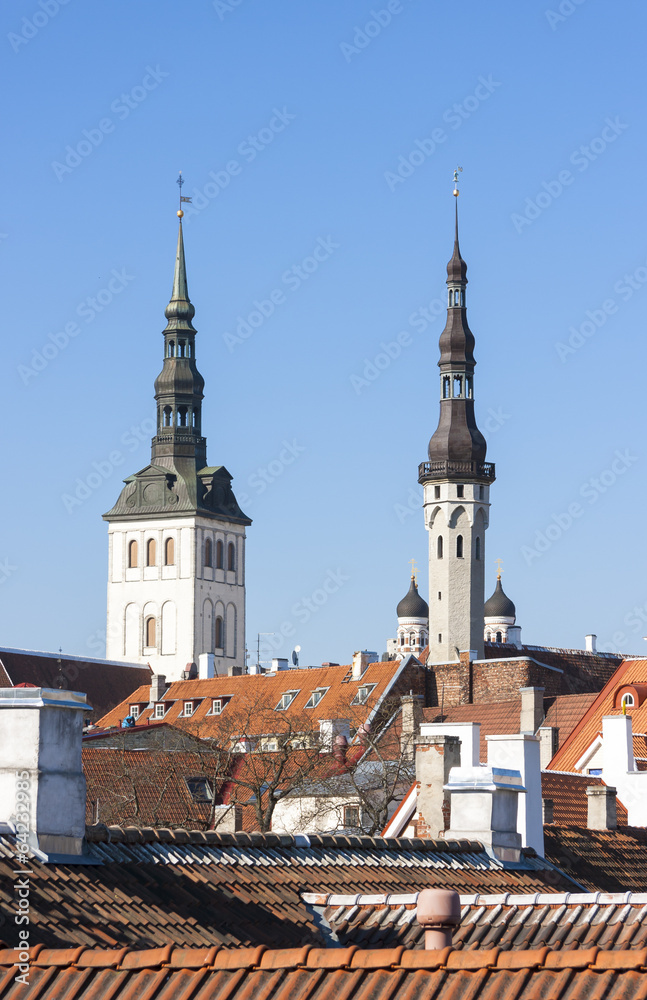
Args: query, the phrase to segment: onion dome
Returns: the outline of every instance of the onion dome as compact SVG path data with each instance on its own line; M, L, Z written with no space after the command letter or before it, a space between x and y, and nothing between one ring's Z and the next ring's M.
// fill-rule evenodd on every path
M486 602L484 606L484 618L516 618L516 609L514 604L506 595L503 590L500 577L499 577L493 594Z
M419 618L428 619L429 615L429 610L427 602L419 595L415 578L412 576L410 587L406 596L401 600L397 606L397 618Z

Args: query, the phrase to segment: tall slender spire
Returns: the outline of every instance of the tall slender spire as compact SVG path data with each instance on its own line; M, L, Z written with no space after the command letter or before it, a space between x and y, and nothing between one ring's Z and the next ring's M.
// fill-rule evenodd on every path
M453 252L447 266L448 303L446 324L439 341L440 353L439 365L441 374L440 384L441 392L439 425L429 443L428 455L430 463L471 463L469 471L474 472L485 463L487 444L476 423L474 411L474 337L468 325L466 307L467 266L461 255L459 243L458 212L458 188L455 186L455 224Z
M203 398L204 380L197 368L195 360L195 337L197 332L191 321L196 313L188 293L182 222L183 212L179 209L179 228L171 298L165 310L167 325L163 332L164 340L164 358L162 371L155 381L155 398L157 402L157 433L152 442L152 463L176 467L187 460L198 470L206 465L206 440L201 435L201 403Z

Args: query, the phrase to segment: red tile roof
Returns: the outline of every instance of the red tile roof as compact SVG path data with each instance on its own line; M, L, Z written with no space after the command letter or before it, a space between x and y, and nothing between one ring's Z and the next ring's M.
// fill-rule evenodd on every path
M523 951L545 946L555 949L586 948L594 945L604 950L637 949L647 947L647 893L576 893L460 895L461 920L452 937L453 948L465 951L498 947L504 950ZM417 893L361 896L306 893L302 897L310 909L320 917L320 925L325 930L327 944L345 947L353 945L364 948L392 948L402 944L407 948L425 948L424 931L417 921Z
M214 944L289 946L323 942L320 928L301 898L302 892L316 890L341 893L412 892L434 885L452 887L464 892L536 892L572 888L572 881L535 856L525 856L518 867L492 860L476 842L416 841L362 837L328 836L293 837L272 835L97 827L88 828L87 835L91 858L100 864L30 863L30 942L48 947L158 947L169 943L189 947L207 947ZM13 882L18 878L11 837L0 837L0 936L10 945L18 943Z
M577 762L591 745L602 728L602 718L606 715L621 714L619 699L623 689L638 685L635 707L627 709L627 714L631 715L634 733L647 733L647 698L641 698L640 685L647 685L647 660L624 660L601 691L573 730L570 736L557 752L550 764L550 769L569 771L574 771Z
M647 892L647 828L620 827L616 830L590 830L583 827L564 827L544 825L545 856L547 860L569 874L588 889L612 892L628 891L635 892Z
M67 689L85 693L91 708L86 717L96 720L110 711L136 688L150 683L152 674L150 667L103 660L61 656L57 654L16 649L0 648L0 687L8 687L31 683L37 687Z
M249 675L217 677L207 680L193 680L172 682L167 689L163 701L168 707L164 719L198 734L202 738L219 735L228 727L246 734L264 734L281 731L290 726L318 728L319 720L346 718L355 728L364 722L373 706L390 691L404 666L404 661L369 663L360 680L351 680L349 665L279 671L271 675ZM142 686L100 720L103 727L118 726L123 718L130 713L130 705L140 705L139 723L145 722L155 714L149 707L149 686ZM361 686L374 685L367 704L352 705ZM315 709L307 709L306 704L315 689L327 689ZM297 693L287 709L277 710L282 695L293 691ZM221 715L212 715L212 700L220 698L226 701ZM193 714L188 719L183 716L184 701L193 701ZM424 675L424 668L419 666L415 669Z
M587 828L588 801L586 791L587 787L595 785L604 785L602 778L585 775L544 770L541 775L542 785L542 798L553 800L553 817L554 825L561 826L576 826ZM625 826L627 822L627 811L623 804L617 800L618 823Z
M29 988L15 981L19 952L0 950L0 995L6 1000L28 997L40 1000L88 1000L108 997L112 1000L208 1000L269 1000L398 1000L469 1000L503 998L540 997L552 1000L603 997L613 1000L633 1000L646 995L647 949L610 952L594 947L562 951L544 947L522 952L487 949L479 951L412 951L401 947L365 951L355 948L323 949L306 945L283 950L206 948L158 948L145 951L123 950L119 952L96 949L32 949L28 970Z

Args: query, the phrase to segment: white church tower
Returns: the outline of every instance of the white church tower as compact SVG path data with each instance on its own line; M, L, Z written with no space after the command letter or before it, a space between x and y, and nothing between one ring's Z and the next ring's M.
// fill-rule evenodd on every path
M158 431L152 441L152 464L128 478L115 506L103 517L109 523L109 568L106 658L150 664L154 672L176 681L195 664L203 677L245 665L245 528L252 523L239 508L231 487L231 476L224 466L207 466L206 441L200 429L204 381L195 364L194 307L188 297L181 211L172 296L166 311L163 368L155 383Z
M486 441L476 425L474 410L474 337L468 326L466 311L466 265L460 254L458 235L458 214L456 202L454 254L447 266L448 306L446 325L440 337L440 416L438 426L429 443L428 460L419 466L419 480L424 490L424 517L429 536L429 664L457 661L459 651L473 650L472 658L484 658L484 581L485 531L489 522L489 488L495 477L495 465L486 462Z

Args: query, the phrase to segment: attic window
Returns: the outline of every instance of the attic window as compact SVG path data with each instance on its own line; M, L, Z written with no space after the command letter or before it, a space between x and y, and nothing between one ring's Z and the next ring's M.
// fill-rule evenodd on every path
M155 705L155 718L158 719L164 718L164 716L166 711L166 707L163 703L159 703Z
M360 811L359 806L353 805L346 805L344 808L344 827L359 828L360 826Z
M189 717L193 715L194 708L193 701L184 701L183 711L184 717Z
M351 703L354 705L360 705L365 704L376 686L375 684L368 684L359 686L357 693Z
M629 708L634 707L635 703L634 695L629 692L622 695L620 706L621 708L625 707Z
M222 699L212 699L212 710L211 715L218 715L222 713L223 708L223 704Z
M304 708L315 708L319 703L327 691L328 687L323 689L317 689L313 691Z
M214 795L214 790L213 783L204 777L193 777L185 779L187 786L192 798L193 802L200 803L209 803L213 801Z
M276 710L287 710L299 692L297 691L289 691L284 693L281 697L277 706L276 705Z
M132 717L136 719L140 716L140 706L137 704L129 706L129 712Z

